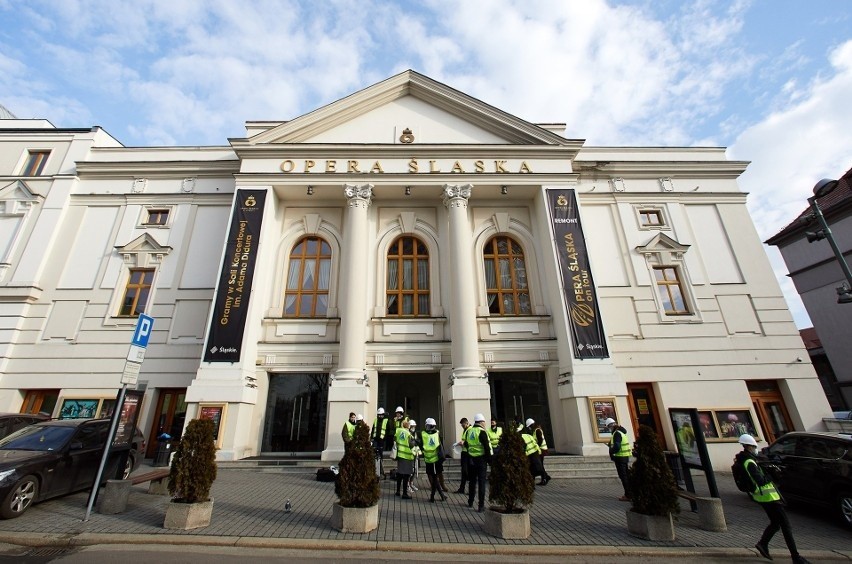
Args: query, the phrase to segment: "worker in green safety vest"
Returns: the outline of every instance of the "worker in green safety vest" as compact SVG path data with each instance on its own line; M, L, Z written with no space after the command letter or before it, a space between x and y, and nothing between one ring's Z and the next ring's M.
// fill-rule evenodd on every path
M772 560L768 547L769 543L776 532L781 529L794 564L801 564L809 562L799 554L796 545L789 520L784 509L780 494L771 479L765 474L756 461L757 441L750 434L742 434L737 441L743 445L743 451L736 455L735 464L742 464L754 484L754 490L749 493L750 497L762 507L769 518L770 522L755 547L764 558Z
M348 420L344 424L341 434L344 442L344 453L348 452L352 438L353 440L357 421L355 412L350 412Z
M496 417L492 416L490 426L486 431L487 431L492 450L495 456L499 448L499 442L501 437L503 433L503 428L499 426Z
M468 502L468 507L472 507L478 491L478 512L484 512L485 487L487 474L487 464L491 458L491 446L485 427L485 417L479 413L474 416L474 425L467 429L464 436L464 442L467 447L469 459L468 474L469 481Z
M420 436L420 444L426 466L426 472L431 488L430 502L435 502L435 496L436 492L439 494L441 501L445 501L446 497L443 492L440 481L443 482L443 467L444 453L440 438L440 434L437 428L435 419L428 417L425 421L425 430L421 431Z

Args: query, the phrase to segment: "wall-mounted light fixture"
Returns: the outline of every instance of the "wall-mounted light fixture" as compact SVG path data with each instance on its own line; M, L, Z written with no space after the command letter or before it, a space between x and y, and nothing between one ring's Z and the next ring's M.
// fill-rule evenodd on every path
M314 189L312 185L308 185L307 188L307 195L309 196L313 195L314 191Z
M508 193L508 186L506 185L502 185L501 188L501 194L503 195L507 195Z
M405 194L406 196L410 196L411 194L411 186L406 186L405 189Z

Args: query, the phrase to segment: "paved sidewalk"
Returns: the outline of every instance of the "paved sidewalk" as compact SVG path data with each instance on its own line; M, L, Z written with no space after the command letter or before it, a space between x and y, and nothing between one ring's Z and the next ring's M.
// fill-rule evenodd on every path
M531 511L532 536L524 540L500 540L483 533L483 515L467 507L465 496L449 492L447 502L429 503L425 475L419 478L420 489L410 501L393 496L395 484L383 480L379 529L364 535L340 533L330 527L331 505L336 500L333 484L317 482L311 474L285 474L221 468L213 488L215 502L211 526L187 532L162 529L167 496L147 495L147 485L133 486L126 512L116 515L102 515L94 511L87 522L83 522L88 494L80 493L35 505L18 519L0 521L0 542L34 546L76 546L96 544L146 544L155 543L336 549L340 550L382 550L487 554L595 555L702 556L716 560L728 557L760 559L753 547L767 521L763 511L734 488L730 475L718 474L728 529L724 534L699 529L698 518L683 499L674 542L647 542L627 534L625 511L630 504L617 501L620 491L617 479L552 480L546 487L538 487ZM789 512L800 551L814 561L852 561L852 535L837 520L823 512L798 509ZM770 547L778 562L789 556L781 534L777 534ZM292 513L282 511L287 498L292 502ZM699 475L697 486L702 495L703 479Z

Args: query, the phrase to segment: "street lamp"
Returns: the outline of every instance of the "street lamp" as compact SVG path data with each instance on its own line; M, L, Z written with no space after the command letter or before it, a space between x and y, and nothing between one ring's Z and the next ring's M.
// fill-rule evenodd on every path
M838 180L822 179L813 187L814 196L807 198L814 215L821 227L818 231L806 231L806 236L809 244L822 239L827 239L845 276L846 281L836 288L839 304L852 303L852 272L837 244L817 202L817 200L833 191L838 186Z

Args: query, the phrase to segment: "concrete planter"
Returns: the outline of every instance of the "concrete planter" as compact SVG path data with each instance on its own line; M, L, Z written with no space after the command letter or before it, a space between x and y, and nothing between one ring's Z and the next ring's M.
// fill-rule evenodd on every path
M342 532L355 533L367 533L378 528L378 504L365 508L358 508L344 507L337 503L333 503L332 526L336 529Z
M663 517L659 516L654 516L641 514L629 509L626 511L627 519L628 531L631 535L648 540L657 541L671 541L675 539L675 534L673 520L671 514Z
M484 520L484 529L486 533L495 537L505 539L525 539L529 537L531 532L529 512L526 508L520 513L502 513L490 507L485 513Z
M168 504L164 524L164 528L186 530L204 527L208 526L211 522L213 503L212 497L209 501L197 503L180 503L172 501Z

